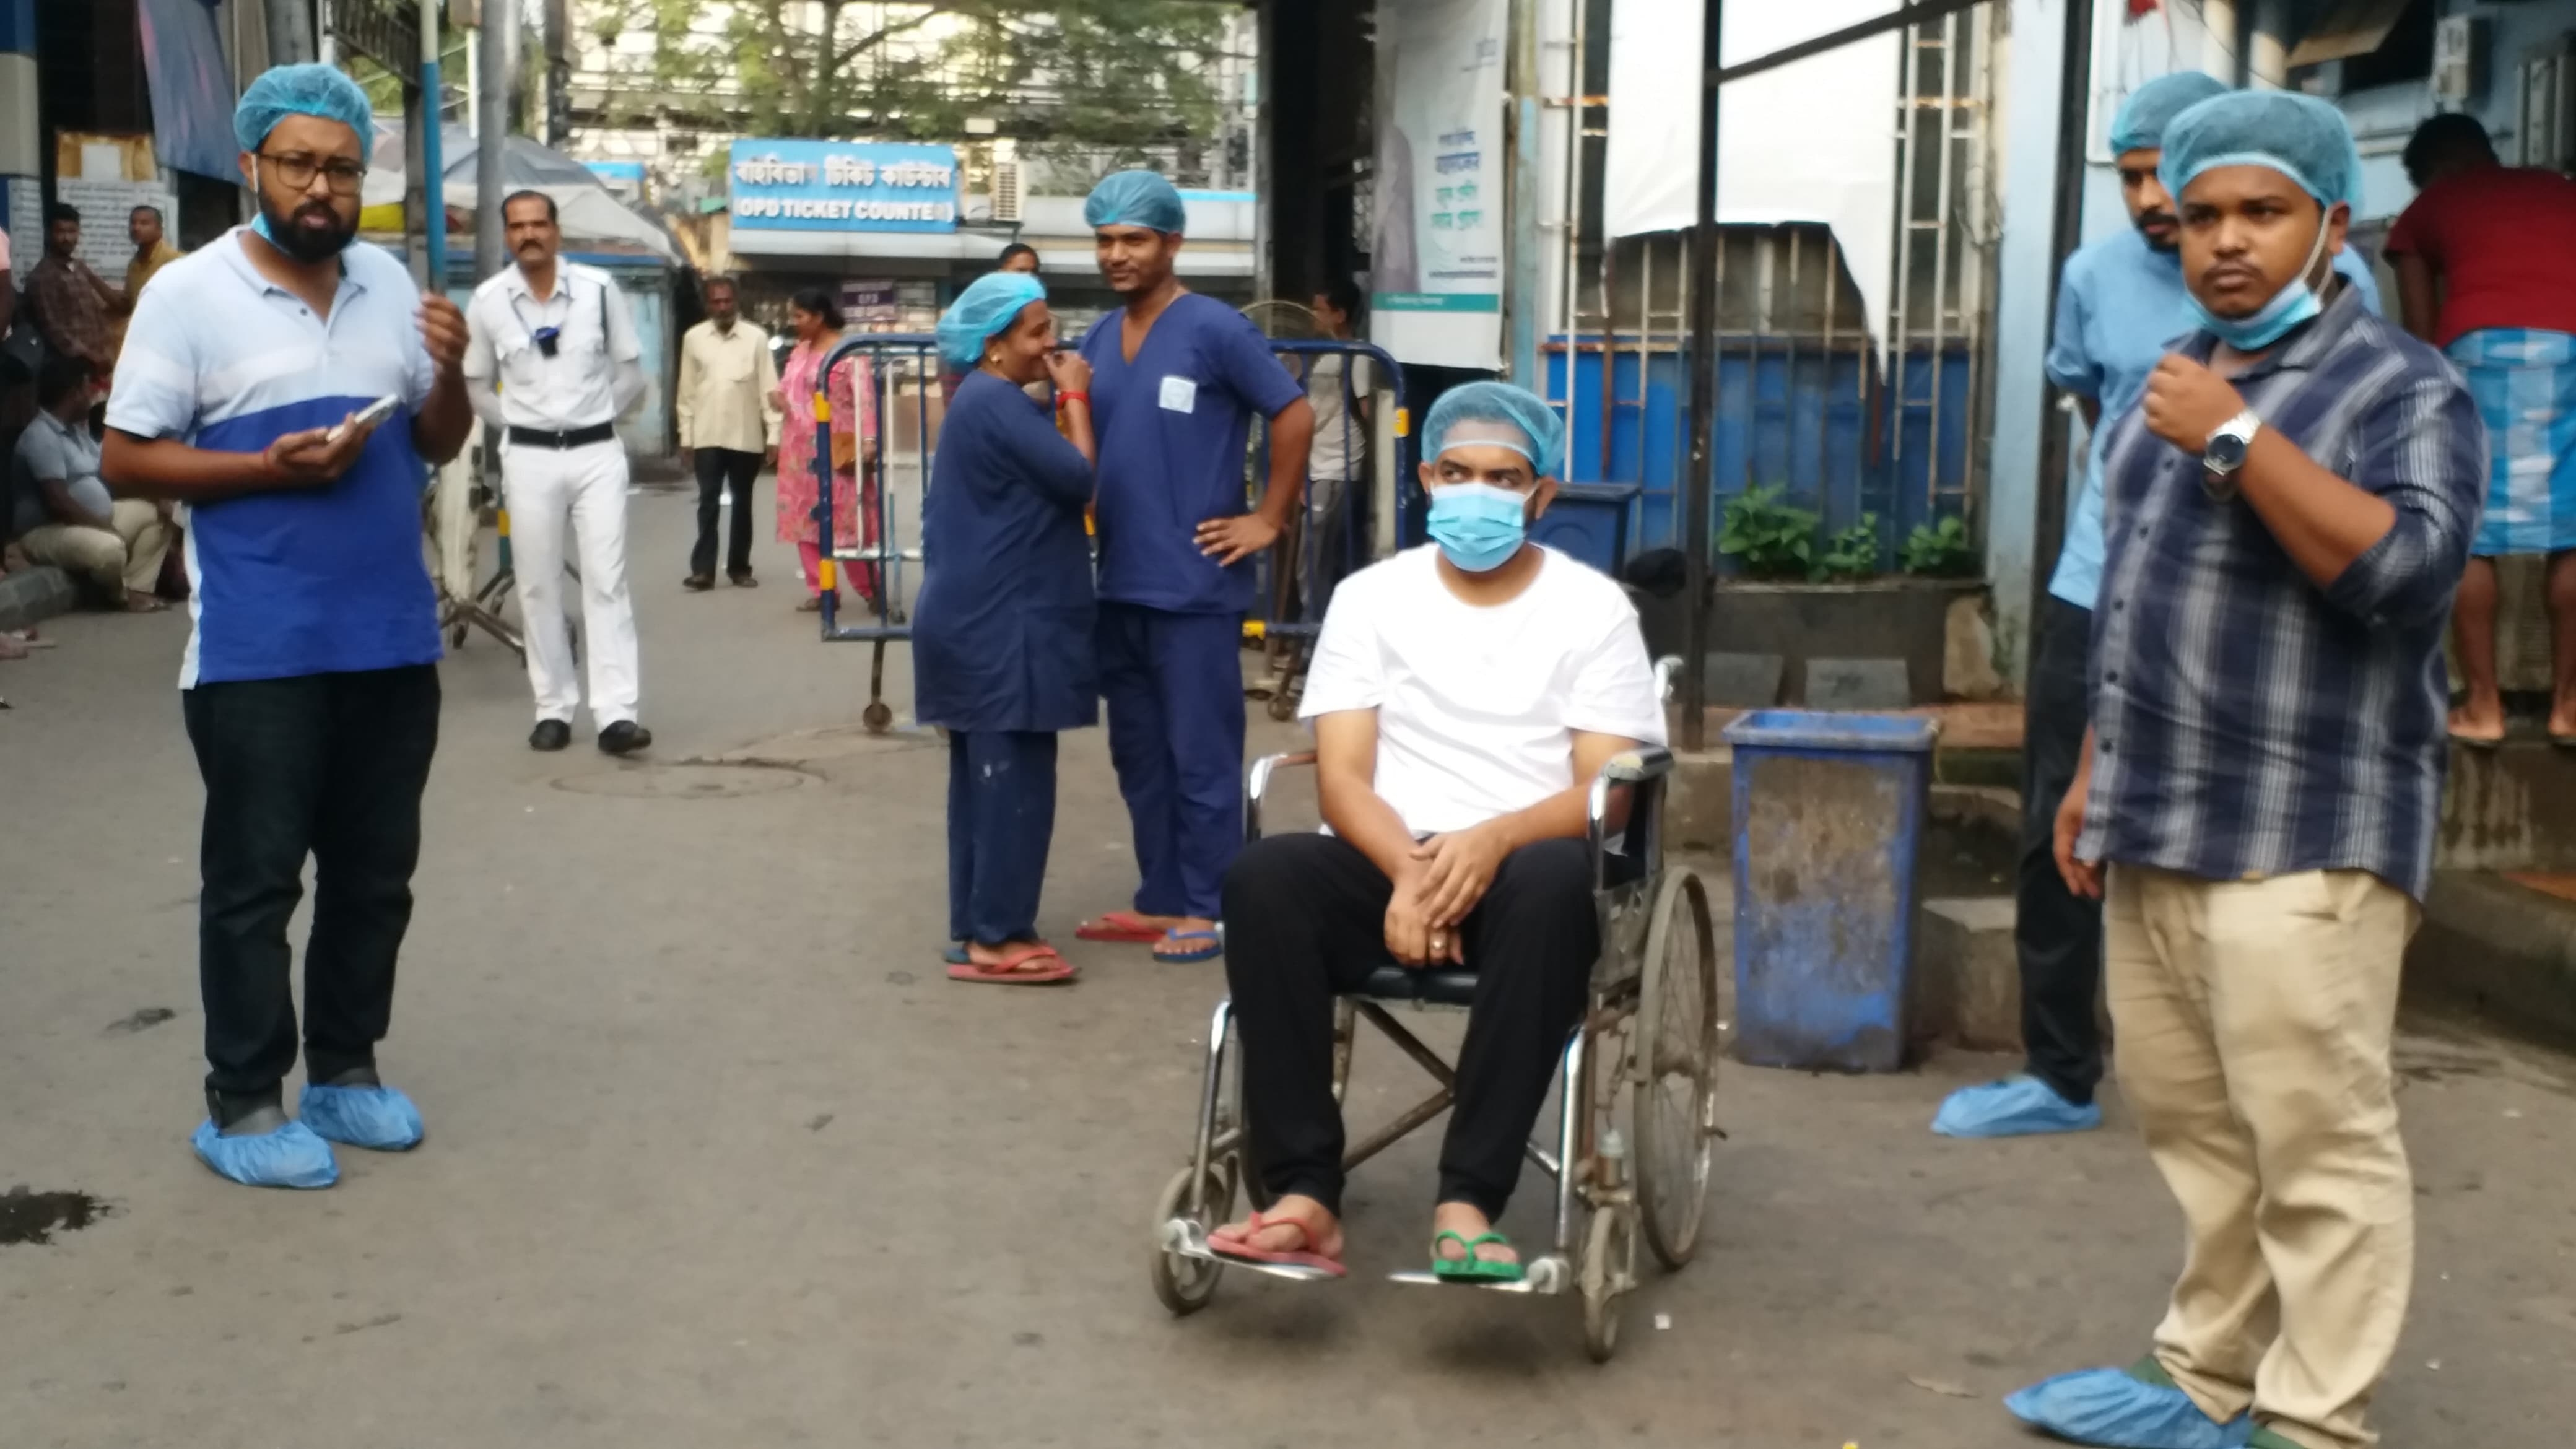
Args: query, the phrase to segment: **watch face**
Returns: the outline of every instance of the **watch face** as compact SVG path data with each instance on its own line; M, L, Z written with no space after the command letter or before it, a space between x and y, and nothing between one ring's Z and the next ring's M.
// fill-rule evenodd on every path
M2204 455L2205 465L2213 471L2232 472L2243 464L2248 452L2248 441L2240 436L2222 433L2211 438L2205 446Z

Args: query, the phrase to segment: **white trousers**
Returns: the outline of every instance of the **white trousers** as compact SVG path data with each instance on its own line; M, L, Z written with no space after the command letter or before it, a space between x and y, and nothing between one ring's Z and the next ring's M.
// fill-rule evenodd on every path
M587 655L588 692L594 724L600 728L637 718L639 699L638 643L626 573L626 521L629 468L622 444L614 440L568 449L512 444L504 454L503 469L515 587L524 622L527 660L538 719L571 722L581 699L564 608L566 521L576 548Z

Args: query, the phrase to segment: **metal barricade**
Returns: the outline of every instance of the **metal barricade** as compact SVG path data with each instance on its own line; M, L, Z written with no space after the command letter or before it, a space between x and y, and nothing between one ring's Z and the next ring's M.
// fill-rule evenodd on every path
M887 642L910 639L909 614L903 603L909 565L922 562L917 530L932 473L937 432L943 411L942 374L935 336L928 334L869 334L845 337L828 352L818 373L814 402L818 540L822 558L820 566L821 638L826 642L864 642L871 645L870 698L861 718L872 733L889 729L894 714L882 696ZM861 379L854 379L853 399L865 394L862 416L875 419L875 437L860 436L858 519L836 518L832 485L830 380L835 370L856 362L866 368ZM844 625L839 618L838 576L846 563L873 585L871 605L862 622ZM909 545L903 539L908 520L915 532Z
M1374 406L1381 402L1395 406L1393 437L1396 504L1389 523L1396 547L1402 545L1409 498L1420 486L1411 463L1413 447L1401 364L1380 347L1357 339L1273 340L1270 349L1307 384L1310 401L1326 360L1337 360L1329 398L1338 408L1320 408L1300 507L1263 564L1265 576L1258 624L1272 668L1268 710L1274 719L1293 719L1305 672L1334 585L1370 562L1376 550L1370 527L1375 511ZM1269 436L1265 425L1252 452L1247 494L1256 508L1269 476ZM1341 461L1338 498L1316 498L1318 459Z

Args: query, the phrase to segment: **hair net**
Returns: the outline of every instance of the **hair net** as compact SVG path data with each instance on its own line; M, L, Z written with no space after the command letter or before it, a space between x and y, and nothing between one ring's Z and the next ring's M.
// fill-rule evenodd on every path
M2163 187L2177 198L2193 179L2214 168L2237 165L2263 165L2284 174L2326 207L2358 202L2362 166L2356 142L2342 112L2326 101L2300 93L2272 90L2231 92L2191 105L2167 125L2159 170Z
M960 294L937 322L938 349L944 363L961 373L977 367L989 340L1010 328L1027 305L1045 299L1045 288L1033 274L999 271L981 276Z
M1549 404L1524 389L1493 381L1480 381L1451 388L1435 401L1423 427L1423 458L1435 459L1452 445L1488 445L1507 447L1529 459L1539 477L1555 476L1562 462L1563 420Z
M348 75L324 63L277 66L259 75L243 93L233 116L234 136L241 151L257 151L278 123L290 115L309 115L344 123L356 132L362 149L373 146L371 106L363 90Z
M2182 111L2199 102L2228 92L2230 86L2204 73L2186 70L2149 79L2130 92L2115 114L2108 136L2109 150L2115 155L2143 149L2160 149L2169 123Z
M1084 218L1087 227L1138 226L1174 236L1186 232L1185 208L1177 190L1166 178L1150 170L1132 169L1110 174L1093 189L1085 203Z

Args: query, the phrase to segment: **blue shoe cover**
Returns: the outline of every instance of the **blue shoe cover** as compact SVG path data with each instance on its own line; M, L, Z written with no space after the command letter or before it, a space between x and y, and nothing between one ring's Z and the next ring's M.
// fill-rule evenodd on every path
M400 1090L380 1085L306 1085L299 1104L298 1118L316 1134L329 1141L376 1151L405 1151L417 1145L425 1136L423 1121L414 1103Z
M2066 1100L2040 1079L2026 1075L1957 1090L1943 1103L1931 1127L1936 1134L1956 1138L1988 1138L2075 1132L2099 1129L2103 1118L2098 1104L2077 1105Z
M2244 1449L2255 1428L2248 1414L2224 1424L2211 1420L2180 1388L2139 1377L2138 1371L2100 1368L2060 1375L2014 1393L2004 1400L2005 1407L2023 1422L2063 1440L2110 1449Z
M197 1128L192 1143L200 1160L218 1175L245 1186L320 1190L335 1185L339 1175L331 1146L300 1122L288 1121L270 1132L223 1137L210 1118Z

